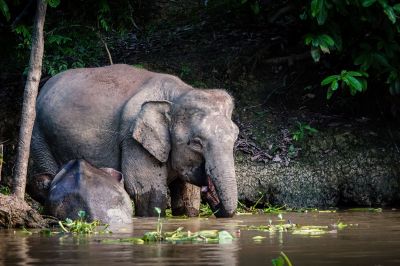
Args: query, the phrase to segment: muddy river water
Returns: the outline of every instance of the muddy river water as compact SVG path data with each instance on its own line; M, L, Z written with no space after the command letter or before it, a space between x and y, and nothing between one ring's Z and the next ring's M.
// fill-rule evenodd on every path
M103 243L102 239L116 239L130 237L141 237L147 231L154 231L156 224L156 218L134 219L133 228L124 228L114 229L114 234L85 236L46 236L42 234L27 234L20 231L9 230L0 230L0 265L158 265L272 265L271 260L279 256L282 250L294 265L400 265L400 211L385 211L381 212L293 213L283 213L283 218L297 224L310 225L331 225L340 221L348 226L342 229L333 229L322 235L314 236L293 234L289 232L278 232L274 233L245 230L245 226L254 225L267 225L271 219L272 223L278 223L276 214L252 215L236 216L230 219L201 218L181 219L163 219L163 230L172 231L181 226L192 232L207 229L226 230L236 237L231 243L221 244L198 243L194 244L188 243L172 244L168 243L136 244L117 244ZM267 237L259 241L253 240L254 235Z

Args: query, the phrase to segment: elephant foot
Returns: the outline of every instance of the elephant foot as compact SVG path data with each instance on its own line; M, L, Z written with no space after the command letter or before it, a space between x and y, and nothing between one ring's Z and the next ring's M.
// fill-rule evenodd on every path
M199 209L197 209L193 207L183 206L185 207L176 208L172 208L172 215L175 216L181 216L185 215L189 217L197 217L199 214Z
M45 201L47 200L50 186L51 182L54 177L53 175L47 173L44 173L33 176L27 184L27 191L30 196L41 204L44 205Z

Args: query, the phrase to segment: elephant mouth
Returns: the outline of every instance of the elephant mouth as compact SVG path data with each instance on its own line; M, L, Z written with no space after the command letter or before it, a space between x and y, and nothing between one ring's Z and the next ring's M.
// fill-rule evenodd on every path
M219 198L218 197L217 192L213 183L210 177L211 176L207 176L207 185L201 187L201 195L202 199L206 201L210 206L211 210L215 213L219 212L220 207L221 207Z

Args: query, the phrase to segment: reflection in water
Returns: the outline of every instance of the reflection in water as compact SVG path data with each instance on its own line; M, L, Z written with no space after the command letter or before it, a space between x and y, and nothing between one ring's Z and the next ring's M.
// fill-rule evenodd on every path
M385 212L381 213L316 213L300 214L294 213L284 214L284 218L303 225L327 225L335 223L339 220L347 224L355 224L337 232L316 237L297 235L285 232L272 233L243 230L243 225L266 225L270 219L277 223L275 215L238 216L232 219L169 219L164 222L164 231L172 231L181 226L192 232L207 229L227 230L234 235L240 230L240 236L230 244L168 244L162 243L138 245L122 244L105 244L100 241L106 238L121 238L142 236L144 232L154 230L156 223L155 218L134 219L134 230L126 229L115 230L115 234L109 235L79 236L57 236L49 237L38 234L29 235L11 230L0 230L0 265L56 265L63 264L102 265L109 264L128 265L134 264L143 265L271 265L271 260L279 255L279 251L284 251L296 266L301 265L400 265L400 212ZM253 242L252 237L257 235L266 236L262 242Z

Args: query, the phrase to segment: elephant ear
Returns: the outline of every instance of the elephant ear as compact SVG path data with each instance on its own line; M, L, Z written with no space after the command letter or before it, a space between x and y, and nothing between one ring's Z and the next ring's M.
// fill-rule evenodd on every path
M167 161L171 147L169 130L170 118L171 102L165 101L150 101L143 104L136 120L132 127L132 137L138 142L151 154L161 162L165 163Z

